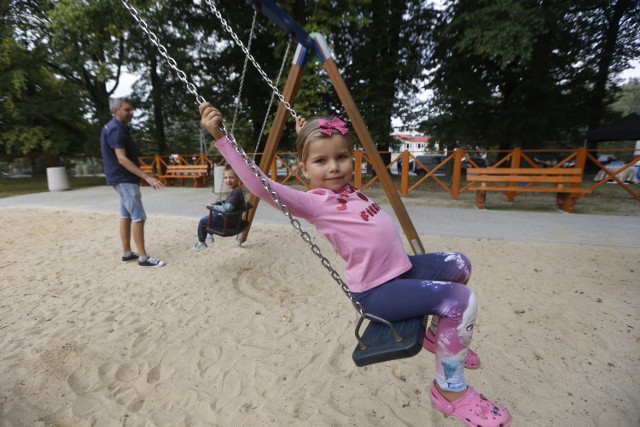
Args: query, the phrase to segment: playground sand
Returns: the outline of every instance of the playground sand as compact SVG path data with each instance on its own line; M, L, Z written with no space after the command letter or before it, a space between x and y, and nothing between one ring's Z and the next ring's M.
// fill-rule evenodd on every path
M219 239L204 252L192 252L197 219L152 215L146 226L148 251L168 264L161 269L145 269L120 261L116 214L52 209L3 207L0 234L0 426L293 426L459 426L457 421L443 416L430 407L428 389L434 370L434 356L424 351L412 358L358 368L351 362L357 313L318 260L288 225L256 223L246 243L237 248L234 238ZM509 408L517 426L636 426L640 419L640 286L640 249L553 243L514 242L453 237L421 237L431 251L461 251L475 264L470 284L477 294L480 312L472 346L482 357L483 368L466 374L470 385ZM310 233L337 270L342 271L343 263L322 237Z

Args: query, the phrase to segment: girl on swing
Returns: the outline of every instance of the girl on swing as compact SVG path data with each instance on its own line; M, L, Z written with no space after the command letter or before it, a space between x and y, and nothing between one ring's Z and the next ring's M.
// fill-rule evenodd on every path
M367 312L392 322L432 314L432 322L425 336L424 348L435 353L436 370L430 393L432 405L443 414L457 418L469 426L510 426L511 417L507 410L478 393L464 381L464 368L479 368L479 359L469 348L477 311L475 295L466 285L471 273L470 261L463 255L456 253L434 253L411 256L407 255L393 219L373 201L351 185L354 146L345 123L338 119L315 118L308 121L299 116L296 122L297 139L296 144L300 168L315 188L307 192L299 191L273 181L262 175L293 215L305 219L331 242L345 262L345 281L353 295ZM223 115L209 103L200 105L201 123L217 141L215 145L251 192L274 207L279 208L220 128L223 123Z

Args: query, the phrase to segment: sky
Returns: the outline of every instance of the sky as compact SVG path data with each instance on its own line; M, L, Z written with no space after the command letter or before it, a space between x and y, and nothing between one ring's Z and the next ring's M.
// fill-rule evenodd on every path
M130 96L132 92L132 85L140 78L136 75L131 73L126 72L121 75L120 83L113 96L118 97ZM620 77L625 81L632 78L640 78L640 60L635 61L631 61L632 68L630 68L621 73ZM401 119L395 117L392 121L392 127L396 130L401 130L404 126ZM188 94L185 87L185 91L184 95L187 96Z
M113 96L116 97L129 96L132 92L132 87L139 77L136 74L125 72L121 77L120 83L116 91ZM621 78L626 81L631 78L640 78L640 60L630 62L632 67L621 74ZM185 95L187 94L186 87L185 89Z

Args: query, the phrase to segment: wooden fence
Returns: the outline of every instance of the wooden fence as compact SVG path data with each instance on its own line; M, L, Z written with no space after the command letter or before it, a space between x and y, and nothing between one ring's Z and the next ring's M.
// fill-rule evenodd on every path
M432 154L441 154L442 161L430 169L411 153L405 151L391 160L386 169L394 176L400 196L406 197L413 191L425 185L430 180L436 183L455 200L470 187L465 178L465 166L480 167L473 160L473 155L480 153L496 160L490 166L494 167L517 168L527 167L536 168L551 167L555 168L572 167L584 170L589 161L600 171L604 171L599 182L587 181L583 175L582 185L592 192L609 181L615 182L635 199L640 201L640 194L637 184L632 184L621 179L625 171L640 164L640 154L634 154L634 149L607 149L607 153L617 153L631 161L624 161L624 165L609 169L598 160L598 155L582 147L572 151L564 150L526 150L516 148L510 151L492 150L483 151L457 149L450 153L432 152ZM193 155L161 156L140 156L141 165L151 166L156 174L160 175L171 164L196 165L207 165L213 167L224 164L224 159L220 156L214 156L202 154ZM295 152L278 152L267 173L274 180L283 184L299 184L310 189L311 185L302 175L295 161ZM354 158L354 186L365 190L376 183L378 177L371 173L367 155L362 151L356 151ZM397 167L399 163L403 165L411 165L418 166L426 172L423 176L417 176L407 167ZM379 154L389 154L387 151Z

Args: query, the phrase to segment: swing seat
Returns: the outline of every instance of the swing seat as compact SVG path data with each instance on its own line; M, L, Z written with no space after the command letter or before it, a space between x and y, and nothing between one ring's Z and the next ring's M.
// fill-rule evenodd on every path
M246 203L245 209L240 209L227 213L218 212L213 210L213 207L208 207L209 211L209 220L207 230L208 233L217 235L223 237L235 236L243 232L250 223L243 218L246 212L254 207L249 203ZM213 227L213 216L214 212L220 214L223 218L223 227Z
M427 322L428 316L407 319L391 323L372 315L366 314L358 322L355 333L358 343L352 354L352 358L356 366L360 367L402 358L412 357L421 351ZM366 316L370 321L363 335L359 336L359 330Z

